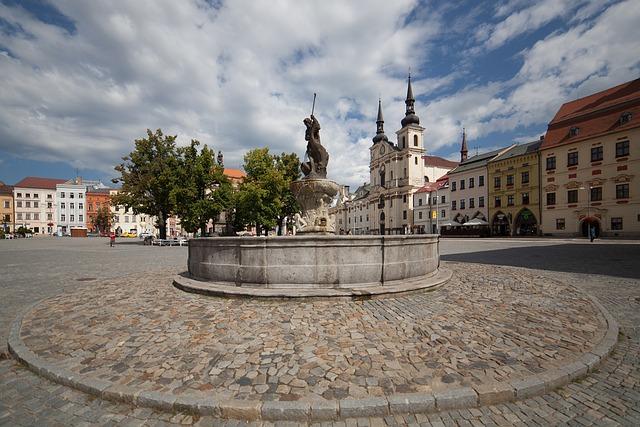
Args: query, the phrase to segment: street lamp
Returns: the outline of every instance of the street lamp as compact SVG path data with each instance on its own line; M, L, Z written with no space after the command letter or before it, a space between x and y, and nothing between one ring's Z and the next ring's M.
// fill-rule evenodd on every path
M585 218L586 223L588 228L587 231L587 237L591 237L591 229L590 210L591 192L592 186L590 185L587 187L582 186L578 188L582 190L587 190L587 215Z

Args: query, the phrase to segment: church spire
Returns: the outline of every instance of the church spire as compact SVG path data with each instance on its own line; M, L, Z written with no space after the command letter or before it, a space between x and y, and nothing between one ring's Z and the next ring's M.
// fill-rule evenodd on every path
M468 151L466 139L466 131L464 127L463 129L462 140L460 154L461 152L461 162L463 162L467 160L468 156Z
M384 121L382 111L381 100L379 97L379 102L378 109L377 118L376 122L377 126L376 134L373 139L374 144L378 142L383 140L388 141L387 137L384 133L384 127L383 129Z
M401 122L402 128L410 124L414 124L419 125L419 119L415 112L415 100L412 89L411 82L411 77L409 72L408 79L407 96L405 102L406 106L405 119L404 117Z

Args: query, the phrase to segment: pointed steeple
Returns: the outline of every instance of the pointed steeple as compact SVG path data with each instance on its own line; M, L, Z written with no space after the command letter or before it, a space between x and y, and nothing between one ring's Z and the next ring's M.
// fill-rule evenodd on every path
M418 117L415 113L415 97L414 99L411 83L411 77L409 72L408 79L407 96L405 101L406 107L405 118L403 118L401 122L402 128L410 124L414 124L419 125L420 122Z
M461 152L461 162L467 160L468 156L468 151L466 139L466 131L464 127L463 129L462 140L460 154Z
M387 137L384 133L384 127L383 129L384 121L382 111L381 100L379 97L379 103L378 107L377 120L376 122L377 126L376 134L373 139L374 144L383 140L388 141Z

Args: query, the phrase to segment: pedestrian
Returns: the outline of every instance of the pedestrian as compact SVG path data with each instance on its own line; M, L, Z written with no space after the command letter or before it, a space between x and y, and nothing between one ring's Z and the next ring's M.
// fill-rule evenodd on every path
M110 234L110 247L113 247L115 243L116 235L114 231L113 230Z
M590 242L593 242L595 238L595 227L590 226L589 229Z

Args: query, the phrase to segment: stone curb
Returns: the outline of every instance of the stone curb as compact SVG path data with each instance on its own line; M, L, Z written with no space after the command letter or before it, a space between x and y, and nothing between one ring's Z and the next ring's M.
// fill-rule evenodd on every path
M454 409L460 409L512 401L542 395L567 384L594 371L611 352L617 342L619 327L617 322L595 297L585 293L600 311L607 323L607 330L602 340L576 361L543 373L503 383L487 384L471 387L458 387L430 393L410 393L358 399L343 399L339 401L253 401L234 399L220 401L209 394L174 395L155 391L138 391L132 388L97 379L84 378L57 365L46 362L28 349L20 337L22 320L41 300L27 307L16 319L11 328L8 343L9 353L18 361L34 372L50 380L105 399L166 411L176 411L194 414L215 416L229 419L282 421L326 421L358 417L381 417L389 414L428 413Z
M425 276L404 280L399 283L386 284L382 286L351 288L327 288L305 289L283 288L260 288L235 286L214 282L206 282L197 280L181 275L176 275L172 283L176 288L186 292L210 296L230 298L254 298L277 299L310 298L335 298L356 299L406 293L421 290L434 290L440 287L450 280L452 276L452 271L441 267L434 272Z

